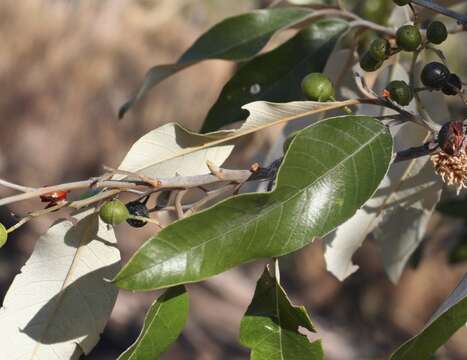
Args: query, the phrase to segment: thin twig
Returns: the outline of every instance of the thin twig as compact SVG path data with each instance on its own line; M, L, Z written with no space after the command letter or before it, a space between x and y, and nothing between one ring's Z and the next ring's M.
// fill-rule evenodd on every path
M11 189L23 192L27 192L35 190L35 188L29 187L24 186L17 184L1 179L0 180L0 186L2 186Z
M29 213L28 215L21 219L14 225L8 228L6 232L10 233L16 230L31 220L37 217L51 213L67 206L67 202L65 201L51 207L33 212Z
M231 184L231 185L210 191L203 198L196 202L191 205L189 209L185 213L185 217L190 215L197 211L203 206L213 200L221 196L231 192L234 192L239 185L240 184Z
M146 222L157 225L158 227L162 228L162 226L159 221L156 220L156 219L139 216L133 215L129 215L128 219L137 220L144 222Z
M188 190L181 190L179 191L178 191L175 197L175 201L174 202L178 218L180 219L184 217L184 215L185 215L183 210L182 203L183 198L187 191Z
M216 165L212 162L208 160L206 164L212 175L216 176L219 180L224 180L224 176L222 170Z
M150 177L138 172L133 172L119 169L115 169L110 167L104 166L104 169L111 172L115 175L119 174L120 175L124 175L136 178L141 180L154 187L158 187L160 185L159 184L158 180Z
M424 0L412 0L412 3L414 3L422 7L424 7L433 11L455 19L461 24L467 24L467 16L464 15L456 12L436 3L432 1Z
M417 147L412 147L408 149L397 152L396 156L394 160L394 163L410 160L411 160L424 156L431 154L435 149L436 151L437 146L438 145L433 142L429 142Z
M12 203L39 197L48 193L58 191L69 191L89 188L92 186L96 188L110 188L122 190L133 188L136 186L146 185L144 182L136 181L119 180L105 181L99 182L95 184L93 179L88 180L80 181L45 187L33 190L25 193L12 196L0 199L0 206L6 205Z
M364 19L352 12L344 10L338 8L326 7L326 8L312 12L310 14L307 18L300 22L296 27L302 27L306 24L313 22L320 18L335 17L339 17L345 19L351 20L350 25L354 27L362 27L370 29L387 35L393 37L395 36L395 30L391 28L380 25L370 21Z

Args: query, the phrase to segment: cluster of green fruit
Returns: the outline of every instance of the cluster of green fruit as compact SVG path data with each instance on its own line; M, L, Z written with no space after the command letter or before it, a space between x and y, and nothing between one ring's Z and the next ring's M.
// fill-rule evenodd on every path
M123 202L117 199L113 199L101 207L99 214L100 217L103 222L110 225L117 225L123 223L125 220L131 227L140 227L144 226L147 222L143 220L139 219L135 219L134 217L138 217L149 218L149 211L146 206L144 202L136 201L130 202L125 205Z
M390 42L384 38L377 38L371 43L369 48L360 59L360 65L363 70L369 72L375 71L380 68L384 61L394 54L400 51L404 51L411 52L419 50L422 44L422 36L417 26L413 25L404 25L397 30L395 38L396 47L391 47ZM427 42L435 44L440 44L446 40L448 34L446 26L441 21L433 21L428 27L426 32Z
M423 38L418 27L414 25L404 25L398 29L396 33L394 46L391 46L391 42L387 39L379 37L373 40L367 49L360 58L360 65L363 70L369 72L375 71L381 67L384 61L398 52L403 51L412 52L421 50L424 46ZM462 89L462 82L456 74L452 74L446 66L438 62L432 62L425 66L421 74L421 80L427 90L439 90L448 95L457 95ZM414 97L413 90L405 81L396 80L388 84L385 90L385 95L395 102L402 106L408 105ZM446 27L441 21L433 21L429 25L426 31L426 43L437 44L443 43L448 38L448 32ZM411 0L392 0L398 6L410 5Z

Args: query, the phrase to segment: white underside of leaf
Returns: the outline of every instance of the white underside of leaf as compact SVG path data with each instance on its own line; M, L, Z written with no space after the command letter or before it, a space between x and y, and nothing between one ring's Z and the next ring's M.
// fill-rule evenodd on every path
M454 306L467 297L467 275L466 273L461 281L451 293L448 297L440 306L432 316L428 322L426 326L427 327L429 326L441 316Z
M383 213L382 219L376 228L373 234L379 245L383 265L391 281L397 283L407 262L412 254L423 240L429 220L441 196L442 184L441 180L434 172L431 163L419 159L414 165L403 184L407 184L413 180L414 184L409 189L395 192ZM422 169L417 168L424 165Z
M218 131L206 134L199 134L189 131L174 123L168 123L146 134L134 144L120 165L119 169L132 172L138 172L154 178L164 178L174 176L178 174L187 176L204 174L210 172L206 164L208 160L218 166L222 165L231 153L235 146L223 144L240 137L289 120L291 118L297 118L301 114L320 110L326 108L339 106L339 103L300 102L276 103L257 101L242 107L250 112L249 116L239 129ZM124 175L117 175L116 179L124 178Z
M175 123L168 123L148 133L139 139L132 147L120 165L118 169L134 172L139 172L148 176L156 178L161 178L172 177L178 174L186 176L203 174L210 172L206 164L208 160L218 166L222 165L229 156L233 149L233 145L226 145L203 149L199 147L213 139L208 136L197 134L188 131ZM122 178L125 176L119 176L116 178Z
M113 277L119 269L120 256L113 231L98 223L98 216L87 211L75 217L81 220L75 228L70 221L64 220L55 224L39 239L31 256L14 280L6 295L0 313L0 359L5 360L41 360L78 359L83 353L88 354L97 343L113 308L117 294L117 289L105 280Z
M393 282L397 282L410 256L423 239L427 223L438 200L441 192L441 183L439 178L435 173L427 157L423 157L416 160L393 164L376 193L356 214L325 239L325 257L328 270L336 276L341 281L356 271L359 267L352 262L353 255L361 246L368 235L372 232L379 244L382 260L386 271ZM422 144L426 139L426 131L414 124L405 124L392 130L395 143L395 151ZM396 65L388 72L381 76L382 83L386 84L393 79L408 81L408 75L400 65ZM373 109L363 106L359 112L367 114ZM414 111L413 102L408 110Z

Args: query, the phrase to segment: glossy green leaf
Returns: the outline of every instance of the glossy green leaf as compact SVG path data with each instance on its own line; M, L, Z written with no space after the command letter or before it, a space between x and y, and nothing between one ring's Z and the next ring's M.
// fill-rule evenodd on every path
M117 359L120 360L155 360L178 338L184 327L188 316L189 308L189 300L187 292L183 286L179 286L169 289L152 304L146 316L142 330L136 341Z
M148 70L140 90L131 99L120 108L119 113L120 118L155 85L179 71L187 67L207 59L242 60L247 59L255 55L264 47L275 32L301 22L312 14L308 9L282 7L255 11L229 18L215 25L200 37L181 57L175 64L157 65Z
M240 330L240 340L243 345L252 349L250 360L281 360L285 359L302 360L312 360L324 358L321 342L317 341L310 343L306 336L299 332L299 327L315 332L307 311L303 306L298 307L293 305L288 298L284 290L266 268L257 284L254 296L241 323Z
M318 21L300 32L290 40L274 50L255 58L240 68L230 81L225 85L218 99L209 112L202 128L202 132L212 131L229 124L246 118L248 113L240 108L245 104L259 100L279 102L284 102L302 99L301 79L311 72L322 72L327 61L340 35L348 29L348 22L337 19L326 19Z
M467 323L467 275L465 275L462 281L435 313L425 328L416 336L405 343L391 356L391 360L414 360L412 359L422 360L429 359L432 354L441 346L459 329Z
M388 168L392 153L392 139L387 128L373 118L362 116L343 116L325 120L309 127L299 133L291 144L278 173L276 188L271 193L243 194L224 201L204 211L170 225L143 245L114 280L119 287L137 290L148 290L201 280L243 263L265 257L280 256L299 249L312 241L314 237L325 235L353 215L375 191Z

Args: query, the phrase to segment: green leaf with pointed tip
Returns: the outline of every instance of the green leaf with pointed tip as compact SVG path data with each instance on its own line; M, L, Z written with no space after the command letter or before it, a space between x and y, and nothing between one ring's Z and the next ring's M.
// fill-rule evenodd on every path
M178 338L184 327L188 316L189 308L189 300L187 292L183 286L179 286L169 289L152 304L146 316L143 328L138 338L125 352L121 354L118 360L152 360L156 359Z
M281 360L285 359L304 360L311 360L324 359L323 349L319 340L311 343L304 334L299 333L299 326L315 333L315 330L304 306L295 306L291 303L282 287L266 268L257 284L254 296L240 325L240 342L252 350L250 360Z
M240 264L260 258L281 256L301 248L311 242L315 236L323 236L351 217L375 191L388 168L392 153L392 139L387 128L375 119L363 116L342 116L321 121L299 132L292 142L280 168L275 189L271 193L243 194L230 198L206 210L172 224L142 245L114 280L117 286L137 290L149 290L202 280Z
M258 56L240 68L224 87L216 102L210 110L206 118L201 131L206 132L216 130L226 125L246 118L248 113L241 108L244 104L259 100L279 102L284 102L302 99L301 80L309 73L322 71L339 38L348 28L348 22L337 19L326 19L315 22L279 47L265 54Z
M119 109L119 118L123 117L127 111L153 87L180 70L204 60L213 59L220 59L236 61L250 58L256 54L264 47L275 32L301 22L312 14L311 10L289 7L283 7L255 11L228 18L214 26L201 36L181 57L175 64L169 64L154 66L147 73L142 85L136 94Z
M410 360L414 359L421 360L429 359L432 354L441 346L459 329L467 323L467 276L466 274L460 283L435 313L432 317L428 324L419 334L408 341L398 348L395 353L391 356L390 360Z

